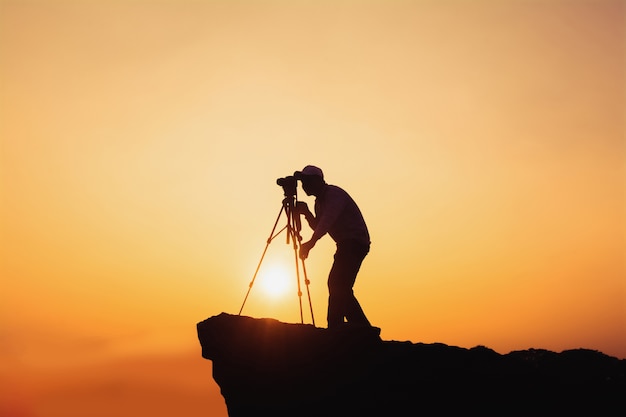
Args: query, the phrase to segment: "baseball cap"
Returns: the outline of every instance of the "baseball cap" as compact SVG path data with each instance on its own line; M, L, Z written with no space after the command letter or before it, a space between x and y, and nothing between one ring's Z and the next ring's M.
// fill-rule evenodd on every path
M315 166L311 165L307 165L301 170L303 171L296 171L295 175L312 176L318 176L322 178L323 179L324 178L323 173L323 171L319 168Z

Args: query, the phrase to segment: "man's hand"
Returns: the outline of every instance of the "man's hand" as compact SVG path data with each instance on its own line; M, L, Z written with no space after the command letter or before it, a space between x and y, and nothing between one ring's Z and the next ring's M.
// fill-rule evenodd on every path
M310 211L306 202L302 201L297 201L296 203L295 210L297 214L301 214L306 216Z
M308 256L309 251L312 249L315 244L315 242L309 241L306 242L301 244L300 248L299 255L302 260L305 260Z

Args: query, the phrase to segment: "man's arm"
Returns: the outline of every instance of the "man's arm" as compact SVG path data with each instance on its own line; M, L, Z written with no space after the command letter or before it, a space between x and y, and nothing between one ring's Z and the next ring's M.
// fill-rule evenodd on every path
M323 237L327 233L329 232L339 217L349 201L349 197L346 192L339 188L329 186L325 196L324 211L315 220L316 224L310 241L315 242Z
M307 221L311 229L315 230L318 223L318 219L310 210L306 202L299 201L296 205L298 215L303 215ZM315 241L309 241L301 244L299 254L300 258L304 260L308 257L308 253L315 244Z
M313 216L310 212L311 220L307 219L313 230L313 233L310 240L301 244L300 251L300 258L306 259L310 250L315 246L316 242L326 234L337 220L345 207L349 199L346 192L338 188L329 188L326 194L326 204L323 213L317 217Z
M305 218L311 229L315 229L318 223L318 220L310 210L306 202L298 201L296 207L298 211L299 214L304 215Z

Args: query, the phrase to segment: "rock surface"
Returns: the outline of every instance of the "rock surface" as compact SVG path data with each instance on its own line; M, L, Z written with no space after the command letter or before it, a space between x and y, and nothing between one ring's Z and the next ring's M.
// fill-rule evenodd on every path
M259 319L223 313L196 324L203 357L213 362L213 376L224 396L230 417L289 416L303 417L433 415L458 415L472 413L479 415L510 416L626 416L626 362L593 350L579 349L556 353L541 349L516 351L503 355L482 346L468 349L445 345L390 341L382 341L374 332L348 328L335 332L308 325L283 323L273 319Z

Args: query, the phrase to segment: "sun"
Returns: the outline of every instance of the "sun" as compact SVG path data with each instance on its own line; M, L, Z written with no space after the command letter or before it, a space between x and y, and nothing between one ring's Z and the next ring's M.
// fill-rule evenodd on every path
M269 265L260 272L259 283L264 293L273 298L278 298L286 294L291 287L290 275L287 269L283 266L279 264L272 264L274 265Z

